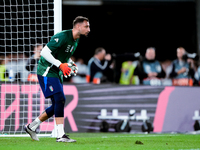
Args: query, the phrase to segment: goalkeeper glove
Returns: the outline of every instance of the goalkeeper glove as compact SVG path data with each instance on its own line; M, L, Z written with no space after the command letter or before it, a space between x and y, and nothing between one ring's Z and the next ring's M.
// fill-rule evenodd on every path
M59 68L63 73L66 78L72 76L70 75L71 71L71 67L70 69L69 64L65 63L62 63L59 67Z
M75 76L76 76L77 72L78 72L78 68L76 64L72 61L69 63L68 63L71 69L71 74Z

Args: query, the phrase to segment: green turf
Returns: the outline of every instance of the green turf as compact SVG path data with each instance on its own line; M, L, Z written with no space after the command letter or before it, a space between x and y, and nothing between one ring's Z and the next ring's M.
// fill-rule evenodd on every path
M40 138L40 141L33 141L28 137L0 137L0 150L56 150L112 150L128 150L132 149L137 150L163 150L167 149L174 150L183 149L200 150L200 135L178 134L141 134L107 133L70 133L70 137L78 141L75 143L59 143L55 142L55 138L43 137Z

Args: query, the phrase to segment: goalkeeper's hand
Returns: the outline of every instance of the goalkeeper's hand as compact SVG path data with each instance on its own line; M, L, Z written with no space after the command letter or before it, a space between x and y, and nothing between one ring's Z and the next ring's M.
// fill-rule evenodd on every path
M71 65L70 69L71 67L71 75L72 75L76 76L78 71L78 68L76 64L72 61L69 63L68 63L70 67Z
M59 67L59 68L63 73L63 74L66 78L71 76L71 70L72 70L69 65L68 63L62 63Z

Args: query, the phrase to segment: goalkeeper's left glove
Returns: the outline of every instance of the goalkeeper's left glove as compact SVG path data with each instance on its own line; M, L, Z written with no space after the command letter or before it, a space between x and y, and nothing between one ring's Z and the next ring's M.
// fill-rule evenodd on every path
M72 61L68 63L70 68L71 68L71 73L69 74L76 76L78 71L78 68L76 64Z

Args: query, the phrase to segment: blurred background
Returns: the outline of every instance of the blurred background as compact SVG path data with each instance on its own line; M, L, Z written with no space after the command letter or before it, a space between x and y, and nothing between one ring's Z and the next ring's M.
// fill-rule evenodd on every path
M77 1L63 0L62 21L63 19L62 28L66 29L72 28L72 20L79 15L85 16L89 18L91 26L91 31L88 38L82 38L77 50L74 55L76 57L83 57L87 61L91 57L89 54L94 53L94 49L100 46L105 48L108 53L140 52L144 55L147 47L156 47L156 57L161 61L168 59L172 60L176 58L176 48L182 46L189 52L198 52L198 24L199 20L198 13L198 8L199 2L194 0L89 0ZM87 56L85 53L87 50Z
M22 134L24 124L29 122L41 113L44 107L50 106L50 101L44 98L39 86L37 76L37 65L40 58L40 53L53 35L59 31L73 28L72 22L78 16L83 16L89 18L90 30L88 37L82 36L75 52L71 58L79 68L77 75L69 78L65 78L63 87L66 99L65 131L70 132L151 132L184 132L200 130L200 113L199 111L200 95L199 91L200 81L200 0L60 0L0 0L0 96L1 94L0 105L1 109L0 113L1 117L0 132L13 134L18 133ZM53 119L48 122L42 124L39 130L41 132L51 132L54 127ZM61 9L61 19L59 14Z
M175 78L169 74L173 71L173 62L177 57L177 48L181 47L184 48L185 53L196 54L196 59L192 62L186 62L190 65L185 68L193 69L193 73L189 72L190 77L196 82L200 81L199 53L200 53L200 2L196 0L62 0L60 5L61 15L60 21L56 21L59 17L54 11L53 0L36 1L32 0L9 0L11 1L0 0L0 17L2 21L0 23L0 56L2 60L2 65L5 65L5 73L8 78L11 67L14 74L15 80L26 82L31 68L26 65L32 65L26 62L28 58L33 57L38 60L34 62L36 66L40 56L40 51L44 45L46 45L55 31L73 29L72 23L76 16L84 16L89 18L91 31L87 37L81 37L78 47L73 56L73 61L80 63L80 68L84 68L78 73L85 78L66 79L64 80L76 83L85 83L88 75L92 72L88 62L94 55L95 50L99 47L104 49L111 59L102 59L102 66L105 61L110 61L106 69L100 72L108 79L105 81L119 83L121 74L130 72L130 67L136 68L141 60L146 57L146 51L149 47L153 47L155 51L155 56L154 60L159 61L161 67L167 75L156 76L160 78ZM23 69L14 70L13 64L17 66L21 65ZM141 77L141 73L135 75L135 71L132 71L130 76L136 75ZM138 56L133 58L132 55L139 52ZM56 24L60 24L61 27L57 29ZM196 72L196 80L194 75ZM41 47L36 46L41 44ZM126 64L123 66L123 61ZM134 63L133 66L129 64ZM36 53L35 58L33 55ZM7 58L7 61L3 61ZM132 61L137 61L136 63Z

